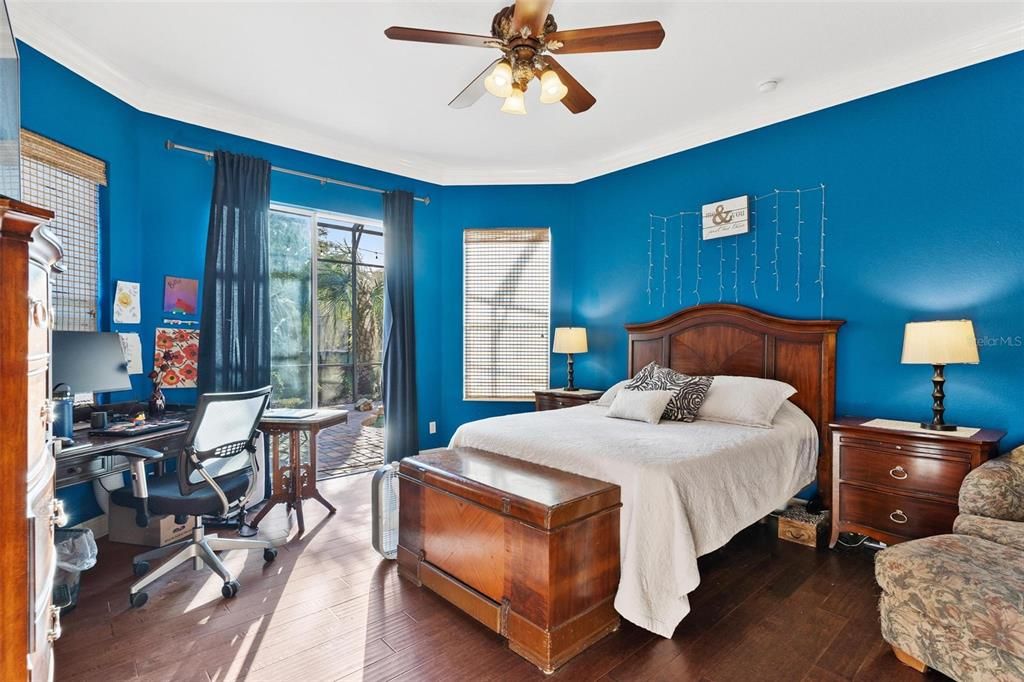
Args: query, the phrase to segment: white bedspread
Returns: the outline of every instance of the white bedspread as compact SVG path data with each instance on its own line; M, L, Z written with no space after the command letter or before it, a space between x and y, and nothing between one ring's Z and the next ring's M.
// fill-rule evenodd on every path
M776 417L773 429L746 427L698 420L692 423L664 422L654 425L605 417L608 408L593 405L504 416L463 424L454 435L450 445L474 447L618 484L622 491L621 530L621 578L615 602L616 610L629 621L667 638L689 611L688 594L699 585L697 558L726 544L733 535L786 503L791 496L815 479L818 436L812 420L787 401Z

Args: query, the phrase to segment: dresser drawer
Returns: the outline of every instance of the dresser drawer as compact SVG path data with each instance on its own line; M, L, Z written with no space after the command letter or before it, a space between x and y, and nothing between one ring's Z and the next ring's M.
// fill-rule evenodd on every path
M26 301L28 309L28 354L30 358L49 353L51 317L52 312L48 289L47 272L42 265L31 261L28 268L29 282Z
M899 453L891 450L887 452L851 445L841 445L840 478L844 481L850 481L910 491L934 494L955 499L963 479L970 470L970 463L965 460L943 459Z
M854 523L895 535L910 538L923 537L951 532L953 522L959 511L955 503L943 503L890 493L874 491L843 483L839 485L840 506L844 522Z

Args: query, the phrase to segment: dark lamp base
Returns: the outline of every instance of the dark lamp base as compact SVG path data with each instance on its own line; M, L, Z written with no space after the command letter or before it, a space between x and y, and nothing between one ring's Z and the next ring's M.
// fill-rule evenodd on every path
M566 392L573 392L581 390L577 387L573 386L568 386L562 389L562 390Z
M954 431L958 429L957 425L946 424L942 424L926 423L922 422L920 425L923 429L938 431Z

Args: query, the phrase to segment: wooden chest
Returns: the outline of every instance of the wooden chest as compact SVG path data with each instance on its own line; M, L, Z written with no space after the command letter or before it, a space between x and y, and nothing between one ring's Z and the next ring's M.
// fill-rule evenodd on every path
M400 525L398 557L400 575L432 590L507 640L511 649L549 673L620 626L613 603L619 580L619 530L620 488L615 485L472 448L434 449L403 460L400 466Z

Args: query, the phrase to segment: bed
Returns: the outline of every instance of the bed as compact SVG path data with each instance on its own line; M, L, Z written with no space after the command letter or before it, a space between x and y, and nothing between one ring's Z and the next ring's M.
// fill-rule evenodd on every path
M689 308L650 324L628 325L628 370L630 377L652 360L686 374L727 374L778 379L794 386L799 392L779 411L771 430L696 420L692 423L664 422L656 425L606 418L606 407L587 405L554 411L503 416L465 424L453 435L452 446L473 447L614 483L621 487L623 508L620 530L621 577L614 605L623 618L667 638L689 611L688 594L700 584L696 558L722 546L736 533L782 505L799 490L817 478L820 492L828 492L830 476L826 429L834 414L836 334L842 321L784 319L737 305L715 304Z

